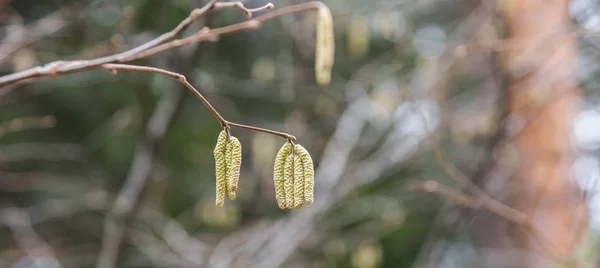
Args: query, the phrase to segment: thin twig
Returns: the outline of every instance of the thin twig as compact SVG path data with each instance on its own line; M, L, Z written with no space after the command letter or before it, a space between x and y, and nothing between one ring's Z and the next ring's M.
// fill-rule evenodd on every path
M209 102L193 85L189 83L184 75L178 73L165 70L160 68L145 66L122 64L103 64L101 67L116 75L116 70L126 70L146 72L154 73L167 76L175 79L182 83L186 88L196 96L215 117L220 123L223 128L236 127L262 132L279 136L295 142L296 138L292 135L284 132L280 132L263 128L240 124L228 121L220 115L216 109Z
M211 9L218 0L212 0L206 5L199 9L194 9L187 18L182 21L179 25L169 32L165 33L150 41L127 51L112 55L90 60L68 61L55 61L42 66L35 67L27 70L0 77L0 87L21 81L39 77L50 76L56 76L62 73L81 71L107 63L119 61L158 45L168 40L173 38L188 27L193 21Z
M291 142L295 141L296 137L290 134L284 132L280 132L267 129L253 126L245 125L231 122L227 121L228 125L235 127L247 129L266 133L275 135L280 136L287 139Z
M21 81L44 76L56 76L62 74L80 71L91 68L100 67L110 70L123 69L157 73L177 79L189 89L213 114L224 128L229 128L230 126L263 132L283 137L292 142L296 140L294 136L287 133L246 125L230 122L223 118L201 93L190 84L183 75L153 67L118 64L109 64L113 62L125 62L147 57L164 51L204 41L213 41L223 34L245 30L257 29L262 22L281 16L306 10L322 8L324 4L317 1L305 3L276 10L251 20L215 29L204 28L188 37L164 43L183 31L196 19L210 9L237 8L243 10L250 18L253 12L274 8L273 4L269 3L261 7L248 9L240 2L217 3L219 0L213 0L202 8L193 10L187 18L171 31L131 50L110 56L87 61L58 61L47 64L42 67L38 67L21 72L5 76L0 78L0 86L8 85Z
M264 22L274 18L289 14L308 10L321 8L325 5L321 2L315 1L282 8L257 17L254 19L218 28L212 29L206 27L195 33L183 39L176 39L171 41L134 54L129 56L118 59L121 63L148 57L155 54L176 48L186 46L195 43L206 41L216 41L220 35L247 30L254 30L260 28L261 24ZM233 5L226 5L222 7L233 7ZM0 76L0 86L2 86L2 80Z
M113 74L116 74L116 69L123 70L128 70L146 72L154 73L167 76L175 79L180 82L196 96L217 119L223 127L227 127L227 122L210 103L195 87L188 82L185 76L178 73L165 70L160 68L144 66L121 64L105 64L101 66L101 67L109 71Z
M293 13L314 9L322 8L324 4L318 1L304 3L276 10L250 20L214 29L205 28L183 39L176 39L165 43L187 28L195 19L212 9L231 7L239 8L239 5L226 4L228 5L215 5L219 0L213 0L202 8L193 10L188 17L181 22L178 26L171 31L133 49L120 53L108 56L90 60L66 61L57 61L23 71L0 77L0 87L35 78L52 76L56 76L69 73L78 72L92 68L96 68L104 64L117 62L122 63L127 62L146 57L168 50L204 41L213 41L217 40L219 36L224 34L246 30L251 30L259 28L262 22L281 16ZM249 12L273 8L270 3L265 6L253 9L244 9Z
M234 7L232 8L237 8L243 11L247 18L252 18L252 13L256 12L269 9L273 9L274 5L271 3L269 3L261 7L250 9L246 8L242 2L225 2L223 3L215 3L214 8L216 9Z
M45 17L38 20L30 25L24 25L14 32L9 32L0 45L0 63L4 63L8 57L12 56L17 51L23 47L32 43L44 36L49 35L59 30L67 25L62 14L64 10L61 9L52 13Z
M208 11L213 8L219 0L212 0L201 8L195 9L190 13L186 19L185 19L171 31L163 34L160 36L148 42L128 51L117 54L115 58L127 58L131 56L163 43L168 40L173 38L183 31L188 28L191 23ZM113 60L109 61L113 63Z

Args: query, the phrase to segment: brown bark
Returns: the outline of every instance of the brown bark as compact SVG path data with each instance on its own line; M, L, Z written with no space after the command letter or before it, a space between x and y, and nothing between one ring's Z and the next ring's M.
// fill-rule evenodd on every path
M511 78L508 94L509 106L509 126L508 149L515 153L516 158L511 160L517 164L517 170L509 185L509 201L513 207L530 215L533 233L524 231L522 227L508 236L512 245L539 256L569 262L581 241L586 225L587 216L584 201L575 185L569 177L569 169L575 157L575 151L571 141L573 122L577 112L580 95L574 74L577 51L575 38L569 27L568 0L505 0L502 9L507 26L509 40L513 40L514 47L505 55L505 65ZM529 255L525 260L524 267L545 267L540 260Z

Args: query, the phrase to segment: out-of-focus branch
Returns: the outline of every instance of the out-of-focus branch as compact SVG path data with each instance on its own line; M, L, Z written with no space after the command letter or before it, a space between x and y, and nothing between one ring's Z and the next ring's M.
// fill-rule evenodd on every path
M410 186L414 190L420 190L425 192L438 193L462 205L475 209L485 209L510 221L520 226L532 234L543 246L544 253L550 258L555 258L554 254L559 248L550 237L534 230L530 216L519 210L504 204L493 198L474 183L465 175L448 159L446 154L436 138L432 135L427 135L428 141L432 147L435 159L442 169L454 182L470 191L475 197L468 196L455 191L451 188L440 186L436 181L428 181L422 184L414 183ZM415 112L420 116L424 122L427 122L427 118L419 108L415 108ZM412 99L412 95L407 90L406 95ZM427 128L423 131L428 132Z
M178 267L200 266L203 255L211 248L201 241L190 236L177 221L148 206L141 206L139 216L134 227L128 229L128 240L152 261L161 266ZM31 246L26 248L22 246L29 237L23 236L23 230L32 229L36 225L55 219L67 218L78 213L93 211L103 211L109 208L112 197L109 193L99 189L87 191L69 198L51 199L28 207L18 208L6 208L0 211L0 226L5 226L13 230L19 229L19 233L14 233L17 243L32 256L38 257L46 257L45 261L54 260L41 250L49 249L39 239L28 241L30 246L33 241L39 246L35 248ZM148 226L150 230L137 227L141 225ZM155 256L157 251L161 252L160 256Z
M556 244L552 237L536 231L532 226L532 220L530 216L520 211L505 205L491 198L483 199L479 199L462 193L449 187L442 185L435 181L429 180L425 182L415 182L410 184L410 188L414 190L437 194L459 204L473 209L480 210L484 209L512 222L520 226L532 234L540 245L544 250L544 256L559 263L563 262L565 260L559 258L555 253L560 249L560 246Z
M67 24L62 15L63 10L58 10L28 26L18 26L19 28L9 33L0 45L0 63L4 62L11 55L22 47L42 37L53 33L63 28Z
M185 259L172 252L168 246L160 239L150 232L146 232L134 229L128 231L129 239L133 245L157 267L199 267L200 265Z
M488 200L479 200L470 196L461 193L449 187L442 185L435 181L429 180L425 182L415 182L410 184L410 189L426 192L438 194L451 200L459 204L475 209L486 209L519 225L528 227L530 218L525 214L519 211L514 210L496 202Z
M11 229L14 239L23 251L27 253L35 265L39 267L45 266L62 267L57 258L56 255L52 249L35 231L32 226L30 215L25 211L15 208L4 208L0 213L0 222Z
M169 90L166 96L160 101L148 122L143 136L137 145L132 164L129 171L125 184L120 191L117 198L105 220L105 232L103 241L97 264L98 268L108 268L115 267L119 259L123 239L124 239L128 221L133 215L146 184L150 177L154 163L157 148L159 144L164 138L168 127L175 117L176 111L183 98L183 92L180 90Z
M28 160L61 161L80 161L85 154L84 150L79 144L73 143L18 143L0 146L0 163Z
M9 133L23 131L27 130L44 129L50 128L54 127L55 123L55 118L52 116L43 116L41 117L26 117L13 119L7 122L0 123L0 137Z

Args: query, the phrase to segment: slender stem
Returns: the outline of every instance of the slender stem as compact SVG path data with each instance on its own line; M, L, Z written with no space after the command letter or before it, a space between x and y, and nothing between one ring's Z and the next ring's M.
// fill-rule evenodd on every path
M187 18L182 21L173 29L146 43L126 51L108 56L89 60L61 61L61 60L52 62L45 65L32 68L19 72L0 77L0 87L24 80L40 77L49 76L55 76L60 74L80 71L95 67L107 63L128 61L129 58L142 52L159 45L173 38L189 27L192 22L210 10L214 8L214 5L220 0L212 0L201 8L196 8L189 14Z
M173 38L186 29L187 29L192 22L212 8L216 8L215 4L216 5L219 0L212 0L201 8L196 8L189 14L187 18L181 21L179 25L169 32L165 33L158 37L148 42L137 47L121 53L117 54L117 59L123 59L136 54L153 47Z
M59 61L50 63L44 66L33 68L22 72L0 77L0 86L11 84L19 81L33 78L74 72L95 67L100 67L115 73L117 69L150 72L168 76L179 81L194 94L217 119L224 128L228 130L230 126L262 132L282 137L293 143L297 139L292 135L282 132L230 122L224 119L203 95L187 81L184 75L158 68L114 63L111 62L124 62L146 57L167 50L207 40L214 40L223 34L244 30L249 30L258 28L262 22L284 15L311 9L316 9L326 7L323 3L316 1L291 6L276 10L251 20L215 29L205 28L190 36L182 39L177 39L166 42L176 36L188 27L195 19L211 9L219 9L231 7L241 9L250 18L253 12L274 8L273 4L269 3L261 7L250 9L246 8L242 2L220 3L216 0L212 0L202 8L193 10L188 17L181 22L176 28L148 42L130 50L120 53L87 61Z
M312 1L295 5L289 6L279 9L277 9L263 15L256 17L254 20L261 22L263 22L274 18L293 13L314 9L326 8L326 5L319 1Z
M291 143L297 139L292 135L284 132L280 132L263 128L240 124L228 121L219 114L218 112L202 94L191 84L187 80L185 76L177 73L154 67L124 64L104 64L100 66L116 75L116 70L126 70L146 72L154 73L167 76L176 79L180 82L195 95L214 116L218 120L222 127L228 129L232 127L242 128L266 133L279 136L288 139Z
M177 73L154 67L134 65L122 64L103 64L101 67L110 71L114 74L116 74L116 70L128 70L145 72L149 72L164 75L176 79L180 82L194 94L206 107L217 119L223 127L227 127L228 121L223 118L218 112L202 94L192 85L188 82L184 75Z
M216 3L213 7L214 9L218 9L232 7L237 8L243 11L247 18L252 18L252 13L268 9L273 9L274 5L271 3L269 3L263 6L255 8L246 8L242 2L225 2L221 3Z
M292 142L296 140L296 137L290 134L283 132L274 131L269 129L240 124L232 122L227 121L227 125L234 127L247 129L266 133L279 136L287 139Z
M150 41L139 46L123 52L99 58L89 60L59 61L52 62L42 66L35 67L19 72L3 76L0 76L0 87L23 81L41 77L56 76L63 74L77 72L92 68L96 68L104 64L119 62L120 63L126 62L141 58L150 56L163 51L207 40L216 40L219 35L238 31L256 29L260 26L260 22L287 14L315 8L323 4L319 2L310 2L273 11L274 16L266 16L267 14L254 19L223 27L212 30L204 31L202 30L186 38L171 40L182 32L195 20L211 9L238 8L245 12L247 16L252 16L251 12L274 8L273 4L269 3L261 7L249 9L244 6L242 2L237 2L234 4L223 3L216 5L219 0L212 0L202 8L193 10L180 24L170 31Z

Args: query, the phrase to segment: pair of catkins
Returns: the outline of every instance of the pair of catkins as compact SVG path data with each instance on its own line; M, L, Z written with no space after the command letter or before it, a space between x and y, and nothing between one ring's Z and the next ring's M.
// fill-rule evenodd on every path
M300 145L287 142L279 151L275 160L273 177L274 181L275 194L278 205L281 209L301 208L302 206L312 204L314 199L314 167L312 159L310 155L306 149ZM226 194L230 200L236 199L241 163L242 163L241 144L237 138L230 135L224 129L218 136L216 145L214 151L216 183L216 207L223 207Z

